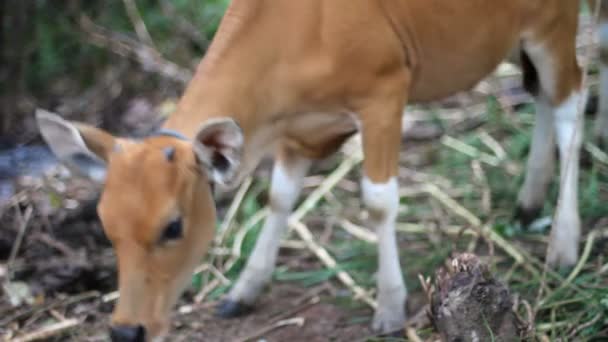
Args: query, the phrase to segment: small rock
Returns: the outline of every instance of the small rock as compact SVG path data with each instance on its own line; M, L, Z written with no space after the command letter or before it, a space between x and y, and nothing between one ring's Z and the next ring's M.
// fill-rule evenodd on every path
M193 306L191 305L186 305L179 307L179 309L178 310L180 314L188 314L192 312L193 312Z
M6 282L3 285L4 294L5 293L9 299L10 304L14 307L19 306L24 303L31 305L35 303L35 299L32 294L30 288L27 283L21 282Z
M79 204L79 202L75 200L71 199L66 199L64 202L64 208L72 210L78 208Z

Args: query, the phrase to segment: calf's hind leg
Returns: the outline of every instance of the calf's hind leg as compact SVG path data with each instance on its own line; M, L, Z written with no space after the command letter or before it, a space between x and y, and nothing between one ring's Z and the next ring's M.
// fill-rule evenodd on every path
M531 60L540 80L540 87L537 96L541 117L536 120L543 127L535 127L535 136L533 140L532 153L528 161L528 171L525 186L536 183L535 189L523 189L520 194L531 193L545 193L544 182L528 182L529 179L546 177L529 173L549 173L548 169L541 171L534 165L550 158L550 156L540 157L534 153L541 150L548 154L554 153L552 149L542 145L552 146L550 135L548 131L544 140L538 131L547 132L551 120L547 111L552 113L553 128L559 151L560 167L559 199L556 208L547 257L548 264L559 266L571 266L576 263L578 256L578 246L580 235L580 221L578 207L578 184L580 149L583 137L583 118L579 116L579 109L583 108L586 97L586 89L582 89L582 75L576 59L575 48L576 18L561 18L562 25L557 26L541 39L524 41L524 50ZM520 205L526 206L525 199L520 196Z

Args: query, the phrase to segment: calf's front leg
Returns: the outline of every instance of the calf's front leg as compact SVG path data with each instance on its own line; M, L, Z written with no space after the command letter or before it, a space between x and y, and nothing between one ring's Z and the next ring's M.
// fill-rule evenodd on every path
M382 333L390 333L403 329L406 317L405 312L405 304L407 293L401 269L395 231L395 224L398 212L399 199L397 175L399 150L401 138L401 114L404 103L396 96L386 98L378 104L365 109L362 113L362 130L364 158L364 177L361 184L363 202L370 212L370 221L378 236L377 307L373 320L372 329ZM402 87L401 93L405 92Z
M536 103L536 113L531 145L528 157L524 183L519 192L518 199L518 206L516 210L516 217L524 226L528 226L541 214L546 197L548 186L553 178L555 137L554 130L554 118L553 107L543 98L537 98Z
M270 211L260 235L244 269L225 300L221 302L217 309L217 315L226 318L238 316L247 312L252 306L265 285L270 281L275 265L281 238L286 230L289 216L300 193L302 180L308 171L311 164L310 160L296 155L283 147L277 155L272 173L270 192Z

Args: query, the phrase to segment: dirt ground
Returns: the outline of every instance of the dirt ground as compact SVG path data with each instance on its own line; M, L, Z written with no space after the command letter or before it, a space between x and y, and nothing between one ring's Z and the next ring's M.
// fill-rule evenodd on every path
M184 312L184 307L192 307L184 300L181 309L174 313L172 329L167 341L266 341L270 342L287 341L362 341L373 335L368 327L371 316L371 310L365 308L354 310L342 307L332 302L332 298L321 293L311 293L312 290L288 284L277 283L271 286L261 298L255 311L248 315L238 318L226 320L219 319L213 315L213 307L217 302L209 302ZM71 336L55 340L76 341L105 341L107 314L104 305L98 304L95 308L93 304L87 314L90 318L87 323L71 332Z
M243 318L227 320L219 320L213 316L211 310L203 310L179 317L177 321L177 328L172 332L171 341L243 341L249 338L256 340L264 339L269 342L282 341L354 341L361 340L371 335L368 328L371 311L366 309L352 310L340 307L332 303L330 298L310 294L310 289L284 284L275 284L261 299L255 312ZM277 328L278 322L288 322L288 320L294 323ZM267 332L273 327L277 327Z

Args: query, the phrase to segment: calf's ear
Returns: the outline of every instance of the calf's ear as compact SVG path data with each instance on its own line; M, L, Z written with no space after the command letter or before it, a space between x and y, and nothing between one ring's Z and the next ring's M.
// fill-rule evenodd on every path
M52 151L58 158L72 169L100 183L104 182L110 153L115 150L116 142L116 138L110 134L103 130L86 124L68 121L57 115L41 109L36 110L36 120L42 136Z
M242 151L244 139L242 130L238 124L233 120L229 118L217 118L205 122L196 133L193 144L193 149L199 164L205 167L211 180L222 185L228 186L234 179L241 161Z

